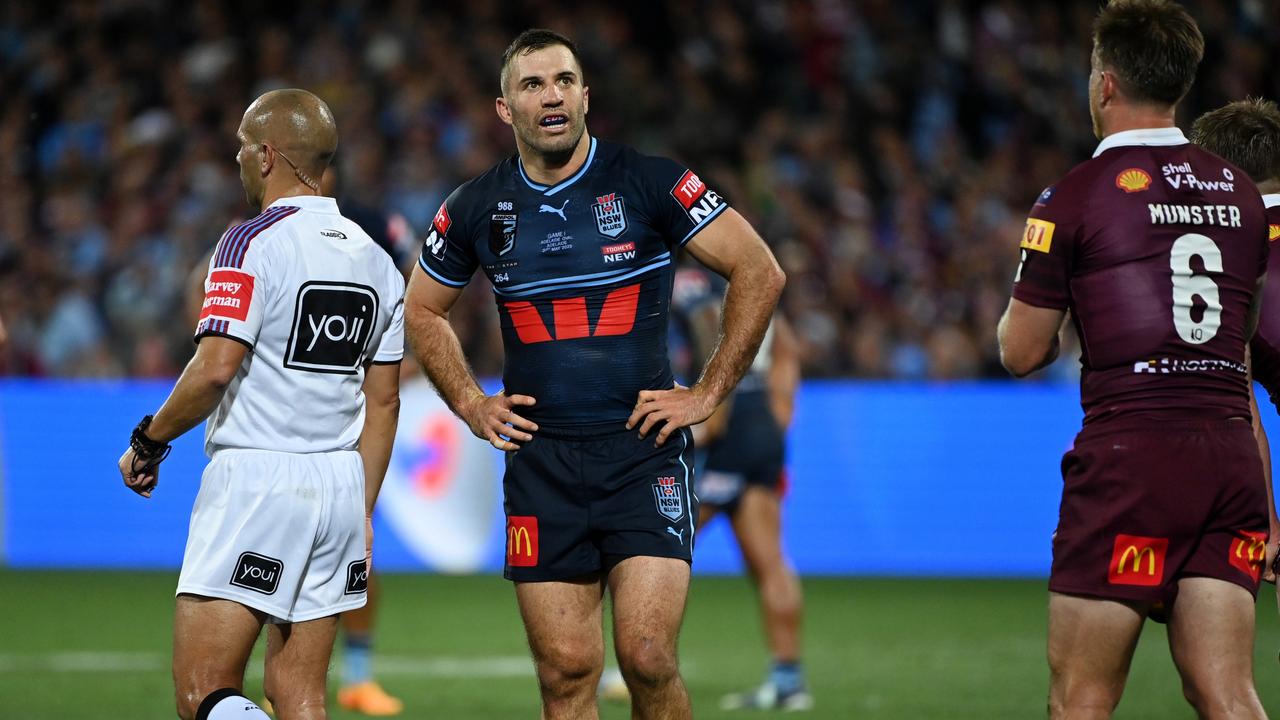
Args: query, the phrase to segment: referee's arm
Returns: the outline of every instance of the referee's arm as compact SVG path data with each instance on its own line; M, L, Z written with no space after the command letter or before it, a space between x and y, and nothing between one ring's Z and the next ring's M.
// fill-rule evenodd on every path
M374 363L368 367L362 389L366 399L365 420L359 442L358 451L362 460L365 478L365 504L366 516L372 514L388 466L397 427L400 405L399 388L400 362L390 363Z
M147 437L158 442L167 443L175 439L205 420L217 406L250 349L243 341L220 336L207 335L200 339L196 353L183 371L173 390L146 430Z

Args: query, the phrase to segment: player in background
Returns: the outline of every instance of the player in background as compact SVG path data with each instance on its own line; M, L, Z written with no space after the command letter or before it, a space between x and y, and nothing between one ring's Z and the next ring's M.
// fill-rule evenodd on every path
M1267 289L1263 294L1257 329L1250 344L1252 377L1263 385L1276 408L1280 411L1280 252L1275 252L1275 241L1280 240L1280 110L1274 102L1258 98L1234 102L1205 114L1194 122L1190 138L1192 142L1217 155L1245 171L1256 184L1266 210L1269 240L1272 248L1267 265ZM1264 578L1275 583L1274 563L1280 538L1280 521L1277 517L1273 490L1269 444L1255 403L1253 407L1255 430L1267 480L1270 527Z
M695 444L705 448L695 487L700 503L699 529L717 515L726 515L759 595L764 633L772 658L766 681L753 691L728 695L720 701L723 709L759 709L808 710L813 702L804 682L801 660L802 593L800 584L782 549L781 502L785 487L785 434L792 417L801 372L797 344L789 326L780 314L775 313L753 364L733 392L707 423L695 427ZM673 316L691 350L692 364L685 366L689 378L696 378L714 346L724 289L721 279L694 266L677 270L673 295ZM708 436L703 442L696 430L705 427Z
M745 373L761 341L786 278L762 239L718 194L682 165L592 137L585 128L589 94L573 41L550 31L530 30L517 37L503 55L496 111L513 128L518 153L453 192L434 218L406 299L407 339L445 402L481 438L507 453L504 494L508 536L506 578L512 579L537 671L544 718L597 718L595 694L603 663L602 599L606 590L612 595L614 644L636 718L687 718L692 713L677 661L677 639L688 591L697 511L688 427L706 419ZM665 349L674 255L681 248L729 280L719 340L699 381L689 388L675 385ZM447 318L450 309L478 266L490 278L501 322L505 357L503 391L487 396L476 382Z
M781 547L781 501L785 488L785 432L791 421L800 374L797 344L787 322L776 312L752 365L733 392L707 421L692 428L698 458L695 488L700 504L698 530L717 515L726 515L759 595L764 632L772 658L767 680L752 691L725 696L720 703L723 709L780 709L794 711L811 709L813 701L805 685L800 657L803 602L800 584ZM672 328L669 353L678 382L691 384L702 371L702 360L710 354L717 336L725 286L722 278L699 267L687 266L676 270L672 299ZM619 672L609 669L601 679L600 697L620 701L629 697Z
M224 233L209 265L202 316L196 330L197 351L159 412L140 421L118 466L127 487L148 498L155 489L170 442L206 419L206 451L210 457L193 510L176 601L173 666L178 714L186 720L268 717L242 693L248 656L264 624L269 627L264 686L281 719L325 718L325 679L339 613L364 605L372 537L369 523L389 458L398 416L399 363L403 354L403 277L355 224L340 215L333 199L320 197L317 181L337 146L336 126L326 104L302 90L279 90L262 95L250 105L238 130L240 174L249 203L263 214Z
M1093 156L1039 196L1027 222L1011 300L998 328L1002 363L1017 377L1028 375L1056 358L1060 326L1068 309L1081 339L1083 428L1061 463L1064 482L1049 585L1048 657L1051 673L1049 709L1053 718L1108 718L1121 698L1133 652L1146 618L1167 621L1170 650L1187 698L1202 718L1265 718L1253 683L1254 599L1264 561L1268 524L1264 475L1251 423L1245 346L1254 331L1259 288L1267 261L1267 227L1260 195L1244 171L1189 143L1174 122L1176 106L1192 84L1205 47L1198 26L1183 8L1166 0L1115 0L1100 12L1094 24L1089 96L1094 129L1101 142Z

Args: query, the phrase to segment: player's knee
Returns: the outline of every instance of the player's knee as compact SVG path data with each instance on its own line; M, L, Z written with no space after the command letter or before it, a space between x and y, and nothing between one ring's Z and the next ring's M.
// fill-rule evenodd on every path
M1246 708L1252 709L1257 700L1256 691L1250 679L1238 677L1222 677L1211 681L1201 682L1183 679L1183 695L1201 717L1246 717L1250 715L1241 712Z
M324 705L326 690L324 677L314 678L306 678L293 674L268 673L263 682L264 693L279 714L289 718L297 714L304 708Z
M177 713L181 720L194 720L200 704L203 699L203 695L199 695L189 688L177 687L175 690L175 701Z
M602 670L603 663L599 649L588 643L577 643L570 641L561 641L543 649L538 658L537 669L540 684L545 691L553 695L571 694L579 685L594 685Z
M666 647L650 638L643 638L637 641L628 643L618 643L618 659L621 670L629 685L656 686L665 684L678 674L678 662L674 647Z

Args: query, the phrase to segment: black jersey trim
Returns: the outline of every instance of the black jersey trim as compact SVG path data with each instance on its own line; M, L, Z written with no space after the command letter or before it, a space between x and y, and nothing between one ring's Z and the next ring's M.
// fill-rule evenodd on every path
M206 330L194 335L193 342L197 345L205 336L221 337L233 340L243 345L248 349L253 350L253 345L244 339L228 333L210 330Z

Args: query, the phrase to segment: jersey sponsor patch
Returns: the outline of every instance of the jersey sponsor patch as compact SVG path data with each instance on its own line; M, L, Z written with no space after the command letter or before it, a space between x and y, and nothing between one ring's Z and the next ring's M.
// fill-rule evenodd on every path
M1150 187L1152 180L1150 174L1139 168L1130 168L1122 171L1116 176L1115 183L1116 187L1122 190L1126 193L1132 193L1144 191Z
M284 362L287 368L306 371L341 374L355 374L364 358L377 314L378 300L376 292L370 287L351 283L312 281L301 286L295 305L295 317Z
M1267 533L1262 532L1240 531L1241 536L1232 541L1228 550L1228 559L1229 563L1249 576L1256 584L1259 580L1265 560L1266 552Z
M627 242L622 243L608 244L601 247L602 256L605 263L613 263L636 259L636 246L634 242Z
M682 486L676 484L676 478L672 476L663 476L658 478L656 483L652 486L654 491L656 508L659 514L673 522L679 521L684 516L684 504L682 490Z
M344 593L348 595L366 593L368 585L368 568L365 559L351 562L348 566L347 578Z
M1052 222L1036 218L1028 218L1026 224L1020 247L1026 249L1044 253L1050 253L1054 230L1056 225Z
M624 199L615 193L609 193L596 198L596 202L592 207L599 233L611 238L616 238L627 230Z
M686 172L671 190L671 194L689 216L695 225L699 224L713 213L723 202L719 195L710 189L691 170Z
M283 567L282 561L267 556L252 552L244 552L239 556L230 584L269 595L277 590Z
M201 320L211 316L244 321L247 317L252 298L255 278L245 273L231 270L214 270L210 275L200 317Z
M1160 538L1121 534L1117 534L1108 570L1108 582L1115 585L1157 586L1161 584L1163 577L1164 564L1169 542L1168 538Z
M1269 240L1273 242L1280 239L1280 224L1270 224L1269 227Z
M1044 189L1035 202L1035 205L1047 205L1055 192L1055 187L1051 186Z
M443 261L445 257L446 247L447 243L445 237L436 230L433 225L424 242L433 257L438 261Z
M535 567L538 563L538 522L536 516L507 516L507 544L506 563L512 567Z
M432 224L436 231L442 236L446 236L451 225L451 220L448 211L446 203L442 203L434 217Z

